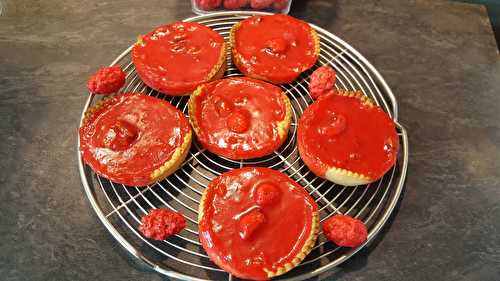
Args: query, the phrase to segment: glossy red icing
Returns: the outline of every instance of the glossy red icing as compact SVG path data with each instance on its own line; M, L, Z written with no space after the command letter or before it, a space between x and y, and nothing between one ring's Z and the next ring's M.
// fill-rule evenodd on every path
M174 151L183 143L185 135L190 132L190 126L184 115L169 103L163 100L139 94L128 93L116 96L108 100L88 118L84 125L80 129L80 151L85 162L97 173L115 182L133 186L142 186L151 182L151 173L171 158Z
M199 237L202 244L211 259L219 266L238 277L259 280L269 279L264 269L273 271L291 261L300 252L311 232L313 215L317 210L317 205L304 188L284 174L268 168L255 168L247 167L230 171L213 180L209 185L206 195L204 214L199 224ZM272 204L260 205L256 202L255 192L263 185L273 185L278 191L278 198Z
M372 179L377 179L381 177L394 165L399 147L399 139L396 132L394 122L380 107L364 105L358 98L342 96L335 93L331 93L322 96L305 110L299 121L298 132L298 144L300 155L306 164L315 174L324 177L327 169L333 167L341 168L362 174Z
M133 142L138 138L139 134L138 128L127 121L123 120L118 120L110 127L109 131L112 137L108 137L104 138L103 142L104 146L112 150L117 151L121 151L126 149L130 147Z
M277 84L288 83L294 80L300 73L309 68L317 61L318 55L315 50L315 42L311 33L312 31L311 27L306 23L287 15L278 14L267 16L256 16L243 20L235 32L235 46L232 47L237 51L234 53L239 59L240 63L239 67L242 72L246 74L254 74L272 82Z
M231 132L238 133L245 133L250 127L251 120L252 116L251 115L248 111L244 110L237 110L239 111L235 111L230 114L226 123L228 128Z
M283 140L279 135L277 123L286 117L286 105L283 100L281 89L269 83L245 77L238 77L219 80L205 84L200 95L196 96L195 101L196 113L190 117L195 119L200 131L198 138L204 147L213 153L233 159L246 159L264 156L271 153L280 146Z
M253 194L255 201L258 205L263 206L271 205L279 201L280 195L280 189L275 185L271 183L264 183L262 184L258 185Z
M142 80L149 86L159 91L174 95L188 93L194 90L198 85L207 81L211 72L220 60L221 53L221 49L224 45L224 38L216 32L205 26L197 23L185 22L177 22L175 23L159 27L142 37L134 47L132 53L132 59L138 73Z
M257 209L255 209L247 213L240 217L239 222L238 228L239 234L241 239L245 240L249 240L252 236L254 232L255 232L265 223L266 219L263 213Z

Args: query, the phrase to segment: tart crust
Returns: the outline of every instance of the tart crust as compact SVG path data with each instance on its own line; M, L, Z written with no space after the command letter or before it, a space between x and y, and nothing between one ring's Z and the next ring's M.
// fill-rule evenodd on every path
M173 173L181 166L187 155L189 151L191 145L192 139L192 131L190 130L184 137L183 141L180 146L176 148L172 155L170 159L165 162L159 167L154 170L150 175L150 181L145 185L149 185L162 180ZM112 96L107 96L102 99L84 113L84 117L81 124L80 128L84 127L95 112L104 107L116 96L114 95ZM94 171L98 174L102 176L107 178L105 175L98 171Z
M192 139L192 133L190 130L185 136L183 142L174 152L170 160L166 161L163 165L153 171L151 174L152 183L160 181L173 173L181 166L187 155L189 151L191 145Z
M313 216L311 230L307 239L299 254L297 254L295 258L293 258L291 262L287 263L283 266L278 268L274 271L266 269L265 270L269 278L275 277L283 274L291 270L302 262L305 258L312 250L316 242L319 232L319 228L320 224L319 219L319 212L317 211L313 213Z
M367 184L374 181L373 180L364 175L344 169L340 168L333 167L329 167L325 174L325 178L331 181L341 185L348 186L354 186Z
M288 134L289 129L291 125L292 117L292 108L291 103L285 92L282 91L281 98L285 106L286 111L283 120L277 122L277 126L278 132L280 138L278 147L281 146L286 139ZM198 136L202 135L201 129L195 116L198 109L196 105L196 100L202 93L205 86L203 83L202 85L198 86L196 90L192 93L188 102L188 106L189 120L194 132Z
M265 268L263 269L266 273L268 278L272 278L283 274L291 270L302 262L305 258L312 250L317 240L320 228L320 222L319 211L317 210L312 213L312 218L311 229L307 238L302 248L298 254L289 262L280 267L275 270ZM200 224L202 220L205 215L205 208L207 204L208 187L203 192L200 201L198 211L198 224ZM217 263L218 266L229 272L231 268L226 267L222 264ZM210 257L212 261L216 261L219 259L212 257L211 253L207 253Z
M234 24L230 30L229 39L231 50L231 55L233 63L237 66L238 69L242 70L242 63L241 56L236 49L235 34L238 29L241 25L241 22L239 22ZM312 28L310 28L311 35L314 41L314 45L315 55L319 57L320 51L320 40L318 35L316 31ZM245 73L246 76L265 81L275 84L281 84L268 78L250 71L249 73ZM312 65L309 67L304 67L297 73L297 77L303 72L312 67ZM294 78L291 82L297 78Z

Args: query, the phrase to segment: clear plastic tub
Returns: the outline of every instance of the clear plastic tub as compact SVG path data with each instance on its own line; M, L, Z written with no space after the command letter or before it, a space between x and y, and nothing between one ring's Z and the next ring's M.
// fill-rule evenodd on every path
M234 11L238 10L243 11L258 11L276 13L288 14L292 1L293 0L191 0L193 12L200 15L207 14L212 12L229 11Z

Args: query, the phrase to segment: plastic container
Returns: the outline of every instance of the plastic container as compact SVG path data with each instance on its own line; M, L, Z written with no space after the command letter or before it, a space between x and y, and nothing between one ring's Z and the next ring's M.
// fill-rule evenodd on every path
M292 0L191 0L193 12L200 15L207 14L212 12L229 11L259 11L266 12L287 14L289 13Z

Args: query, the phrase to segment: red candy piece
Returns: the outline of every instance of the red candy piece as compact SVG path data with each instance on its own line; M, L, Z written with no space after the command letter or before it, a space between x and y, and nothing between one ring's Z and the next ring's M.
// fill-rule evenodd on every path
M137 128L133 125L125 121L119 120L112 126L108 132L104 141L105 146L110 148L115 151L121 151L127 149L137 138L139 134Z
M326 237L331 241L340 246L347 247L357 247L367 240L367 229L363 222L357 219L344 215L336 215L326 220L323 224L323 232Z
M322 66L314 71L311 75L310 78L309 91L311 96L315 99L333 89L335 84L336 78L336 73L331 67L327 66Z
M198 7L203 10L212 10L220 6L222 2L222 0L197 0Z
M227 9L236 9L244 7L248 4L250 0L224 0L223 6Z
M239 223L240 227L240 237L244 240L248 240L251 236L259 227L261 225L265 222L265 218L263 214L258 210L254 210L249 213L246 214L241 218Z
M242 111L236 111L231 114L227 120L227 125L229 129L233 132L238 133L243 133L247 131L249 129L250 125L250 117L246 112Z
M275 0L273 4L273 8L280 10L282 10L286 8L288 4L288 1L290 0Z
M220 96L214 96L213 101L215 108L220 117L227 117L233 110L233 104L225 98L224 98Z
M95 94L100 94L105 95L110 94L116 92L124 85L126 77L120 66L116 66L108 67L104 67L98 70L95 74L91 76L87 82L87 86L89 91Z
M278 201L280 197L280 191L274 184L266 183L265 183L258 185L254 192L253 196L256 203L262 206L267 206L272 204Z
M329 137L334 137L344 132L347 126L347 121L344 115L340 114L337 114L333 113L330 117L329 115L330 120L327 125L328 126L319 126L318 128L318 132Z
M156 240L163 240L167 238L172 235L179 233L186 225L186 221L182 214L177 212L172 211L168 209L163 208L159 208L153 210L148 214L142 218L142 223L139 228L143 235L149 238Z
M253 196L256 203L262 206L270 205L278 201L280 196L280 192L278 188L274 185L269 183L265 183L258 185Z
M272 4L274 0L251 0L250 4L251 8L256 9L263 9L268 7Z
M267 47L272 53L277 54L284 53L288 48L288 43L285 39L279 38L275 38L266 42Z

